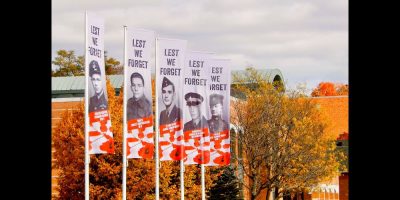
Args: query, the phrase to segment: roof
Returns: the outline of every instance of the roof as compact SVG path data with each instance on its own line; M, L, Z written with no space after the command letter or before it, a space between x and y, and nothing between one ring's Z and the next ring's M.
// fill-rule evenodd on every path
M70 76L68 77L52 77L52 98L58 98L79 97L83 97L84 93L85 81L84 76ZM269 82L273 82L275 78L283 82L283 77L281 71L278 69L258 69L259 72L267 77ZM107 79L109 79L112 85L115 88L117 96L123 84L123 75L106 75ZM231 72L240 74L245 72L245 70L235 70Z
M52 91L56 91L75 90L84 90L85 86L85 81L84 76L70 76L68 77L52 77ZM111 83L114 88L121 88L121 87L123 83L123 75L106 75L107 79L109 79Z
M79 97L83 97L84 95L85 81L84 76L70 76L68 77L52 77L52 98L64 98ZM115 88L117 95L123 83L123 76L121 75L109 75L105 77L110 80L112 86Z

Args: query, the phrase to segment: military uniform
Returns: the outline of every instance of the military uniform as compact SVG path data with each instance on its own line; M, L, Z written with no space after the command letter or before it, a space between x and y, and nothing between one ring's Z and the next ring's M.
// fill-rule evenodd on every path
M189 131L192 130L207 128L209 127L208 123L205 117L203 115L201 120L198 124L194 124L193 120L190 121L184 124L184 128L183 132Z
M186 105L190 107L191 106L200 106L204 99L200 94L192 92L186 93L184 97L186 101ZM189 121L184 124L184 132L192 130L207 128L208 128L208 123L205 117L203 116L201 116L201 121L197 124L194 123L193 120ZM199 108L199 114L201 113Z
M160 114L160 124L168 124L179 121L181 118L181 109L177 107L174 105L169 114L168 116L167 114L167 110L163 110Z
M144 95L136 101L133 98L133 97L128 100L127 105L127 120L142 118L150 116L152 114L151 103Z
M222 119L218 116L212 116L212 117L208 122L210 133L218 133L228 129L229 131L229 126L227 122Z
M220 114L214 114L216 115L212 115L211 119L208 120L209 127L210 129L210 133L218 133L228 129L229 131L229 124L225 121L222 119ZM209 104L211 110L213 106L217 104L221 104L222 107L224 96L219 94L211 94L209 98L210 101Z
M106 110L108 106L108 105L107 101L105 97L105 93L102 89L101 94L98 98L98 95L96 94L90 98L89 103L89 112L99 111ZM92 60L89 65L89 76L91 77L95 74L97 74L101 76L101 71L99 65L96 60Z
M104 92L103 92L98 99L97 95L95 95L90 98L89 107L89 112L99 111L104 110L106 110L108 105L105 97Z

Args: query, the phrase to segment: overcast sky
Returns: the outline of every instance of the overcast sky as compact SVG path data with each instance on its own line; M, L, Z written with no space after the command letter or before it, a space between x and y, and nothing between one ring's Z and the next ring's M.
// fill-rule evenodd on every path
M85 9L105 18L105 48L110 56L115 58L122 62L123 54L123 24L133 28L141 28L153 30L161 37L183 39L188 41L188 50L217 52L217 56L232 59L232 70L244 69L248 65L259 69L272 68L280 69L288 86L292 88L299 83L306 84L308 88L312 88L322 81L330 81L340 83L348 83L348 0L244 0L240 1L228 0L116 0L52 0L52 58L54 58L58 49L74 50L77 55L84 55L84 15Z

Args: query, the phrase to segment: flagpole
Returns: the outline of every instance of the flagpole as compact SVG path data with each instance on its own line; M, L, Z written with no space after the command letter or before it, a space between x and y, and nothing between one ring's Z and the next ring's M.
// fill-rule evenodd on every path
M181 152L180 169L180 186L181 196L181 200L184 200L184 194L185 190L184 183L184 173L185 169L184 162L183 158L185 149L184 150L185 145L185 141L183 140L181 140ZM185 65L186 63L182 66L184 72L185 68L186 69ZM181 86L183 86L183 79L181 79ZM181 87L181 92L183 95L183 87ZM181 131L183 136L183 126L180 127L182 127ZM185 59L185 58L186 57L182 58ZM183 125L183 122L182 123Z
M181 188L180 186L181 192L181 200L184 200L184 172L185 170L183 158L182 155L183 157L183 153L181 153L182 157L181 155L182 159L180 161L180 180Z
M202 200L205 200L205 169L204 164L202 164L201 165L201 192ZM202 139L203 141L202 145L201 146L202 152L201 156L202 154L202 162L204 163L204 148L203 144L204 142L204 138Z
M126 81L127 69L127 64L126 60L127 56L127 47L126 43L127 39L127 26L124 26L124 72L124 76L123 99L123 145L122 143L123 149L123 162L122 167L123 165L123 171L122 176L123 174L122 181L122 200L126 200L126 182L127 162L127 146L126 142L127 124L127 118L126 109L125 105L126 105L127 94L127 90L126 85L127 85Z
M155 167L156 175L155 173L156 179L156 184L155 188L156 192L156 200L159 200L159 167L160 169L159 162L159 118L157 117L158 115L158 91L157 87L159 84L157 80L158 80L158 74L156 71L155 76L155 123L155 127L156 132L155 137L155 157L156 161L155 163ZM155 56L155 60L156 68L157 70L158 63L157 59L158 53L158 38L156 38L155 41L156 51Z
M205 169L204 164L201 164L201 180L202 196L202 200L205 200Z
M88 53L87 48L88 44L87 37L87 28L88 22L87 11L85 11L85 62L85 200L89 200L89 165L90 161L89 150L89 137L88 132L89 128L88 109L89 109L88 104L88 76L89 69L88 64Z

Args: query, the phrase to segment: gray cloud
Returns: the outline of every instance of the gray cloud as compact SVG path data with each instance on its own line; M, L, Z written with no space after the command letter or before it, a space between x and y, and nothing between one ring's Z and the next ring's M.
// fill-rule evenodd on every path
M143 1L123 0L119 1L95 0L52 0L52 41L53 57L59 49L75 50L78 55L83 55L84 39L84 10L92 11L103 17L105 21L105 47L109 55L122 61L123 49L123 25L154 30L161 37L178 38L188 40L188 49L195 50L216 52L218 56L232 59L232 69L241 69L251 64L257 68L279 68L291 87L299 83L306 83L308 87L315 87L319 81L330 81L347 83L348 75L348 1L344 0L327 1L311 0L284 0L276 1L254 0L239 1L223 0L216 1L208 0L203 1L185 0L163 1L149 0Z

